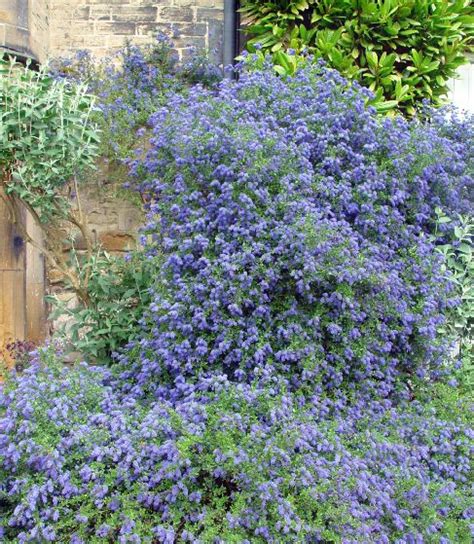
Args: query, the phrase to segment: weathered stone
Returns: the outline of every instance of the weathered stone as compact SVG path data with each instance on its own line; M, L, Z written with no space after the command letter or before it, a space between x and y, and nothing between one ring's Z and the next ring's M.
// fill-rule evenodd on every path
M163 31L171 35L176 31L179 35L180 43L175 47L183 58L183 51L196 44L195 36L205 37L205 46L211 52L221 48L221 38L224 0L29 0L0 0L0 44L26 52L31 51L42 62L48 57L72 55L77 49L90 49L95 56L106 56L123 45L122 37L129 38L135 43L143 43L158 31ZM203 40L198 40L200 47ZM186 37L190 38L186 44Z
M58 269L49 269L47 274L48 280L50 284L54 284L63 283L65 278L64 277L63 273Z
M100 5L104 6L115 5L127 5L132 4L135 2L132 0L85 0L86 3L90 5ZM64 0L55 0L56 5L57 4L61 4ZM146 4L148 5L153 4L156 2L147 1Z
M175 44L177 48L181 51L181 58L186 60L190 57L195 56L197 51L198 52L205 50L206 46L206 40L204 36L185 36L179 38L175 40Z
M188 7L162 7L159 12L159 16L160 20L163 20L175 22L192 22L194 14L192 9Z
M96 7L94 7L90 10L90 14L89 17L91 20L106 21L112 21L112 8L109 6L106 7L100 6Z
M177 23L173 26L175 27L177 32L177 37L188 36L206 36L208 27L206 23Z
M134 34L136 29L136 24L133 22L98 22L96 27L96 31L98 34L111 35L109 34L121 35L125 35Z
M157 17L157 8L152 6L114 6L112 9L112 20L119 22L147 22L156 21Z
M111 252L124 251L130 250L136 246L136 242L135 238L130 234L125 232L117 231L112 232L107 232L100 235L99 240L101 244L104 249Z
M152 35L158 32L162 32L169 35L172 31L173 26L172 23L166 22L158 22L156 23L137 23L136 31L137 35L144 35L148 36L148 41L150 41Z
M198 22L205 21L223 21L224 15L222 9L210 8L202 8L198 7L196 11L196 19Z
M218 20L211 20L208 24L208 34L209 52L208 52L210 61L217 65L222 65L223 61L223 22Z
M75 20L88 20L91 16L91 8L88 6L83 6L76 8L72 13L72 19Z

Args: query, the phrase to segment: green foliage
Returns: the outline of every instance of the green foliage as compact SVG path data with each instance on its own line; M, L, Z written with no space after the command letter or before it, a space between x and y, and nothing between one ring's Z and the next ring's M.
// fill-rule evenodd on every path
M473 241L474 231L474 220L472 216L458 216L455 222L438 209L437 214L438 229L447 225L456 224L448 231L450 236L446 243L437 246L438 251L444 256L446 270L450 273L458 292L459 303L451 312L448 317L444 332L455 340L463 366L459 375L461 383L470 391L474 390L474 257Z
M157 265L139 252L129 254L126 258L116 257L103 252L86 262L80 269L81 274L89 274L88 285L89 302L87 306L81 304L71 308L55 296L47 297L56 309L52 317L64 316L72 318L58 334L73 345L73 349L80 352L89 361L104 363L110 362L111 354L134 339L140 330L139 323L151 301L150 289L153 285L153 275Z
M389 110L396 108L406 114L413 114L422 99L429 99L436 105L440 104L448 91L447 82L455 74L458 67L466 61L465 52L472 48L474 32L474 13L470 0L317 0L270 1L243 0L241 10L247 23L247 31L251 38L248 43L249 51L255 51L259 46L263 52L271 52L278 73L292 73L296 61L291 59L291 50L298 54L310 54L322 58L348 78L357 80L376 94L377 103L386 102L382 109Z
M42 222L50 221L52 217L63 216L70 205L70 199L60 194L66 184L73 177L93 165L98 151L98 134L96 125L92 122L93 100L85 85L56 80L49 76L47 67L43 67L37 72L18 64L15 58L0 59L0 164L1 182L6 194L16 197L34 211Z

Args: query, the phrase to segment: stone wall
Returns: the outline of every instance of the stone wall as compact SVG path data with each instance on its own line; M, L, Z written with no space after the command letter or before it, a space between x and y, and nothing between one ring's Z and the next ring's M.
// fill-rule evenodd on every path
M126 37L139 44L149 41L149 36L159 31L174 33L176 46L181 57L192 47L209 50L222 50L221 45L223 10L223 0L161 0L157 1L137 0L50 0L50 52L55 55L86 48L91 50L97 55L102 56L122 46Z
M49 57L49 41L50 27L49 23L50 11L50 0L28 0L29 9L28 12L29 21L30 37L29 41L30 45L30 50L32 53L38 60L43 61Z
M24 52L30 51L30 43L29 20L28 14L29 6L29 0L0 0L0 46L11 44L10 47Z
M80 202L83 211L87 218L87 225L95 241L110 254L119 256L139 246L139 229L144 223L144 217L142 209L138 201L133 200L135 195L125 192L121 189L124 176L123 168L110 167L106 160L97 165L97 170L93 176L79 186ZM78 303L77 298L71 290L65 289L64 278L60 271L48 266L46 270L47 286L47 292L56 297L69 308L75 307ZM48 322L48 334L71 324L71 319L63 315ZM77 237L74 244L75 249L80 253L85 248L81 238ZM64 246L64 252L69 251L69 246Z
M38 60L43 61L48 57L69 55L80 49L89 49L97 56L105 56L121 47L127 38L137 44L147 43L156 32L161 31L175 36L175 42L180 58L185 57L194 48L209 50L214 61L221 62L223 25L223 0L4 0L0 0L0 44L19 51L32 53Z

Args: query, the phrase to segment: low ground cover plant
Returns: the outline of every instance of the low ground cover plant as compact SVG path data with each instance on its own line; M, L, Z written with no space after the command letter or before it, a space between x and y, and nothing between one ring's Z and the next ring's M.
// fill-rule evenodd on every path
M242 74L238 82L223 82L216 88L192 87L185 93L171 93L149 120L150 139L129 162L132 186L147 205L143 259L155 266L149 304L144 310L138 334L106 369L81 364L70 370L58 365L54 346L39 352L24 374L11 379L0 392L0 534L5 542L236 543L470 543L472 539L472 400L461 396L450 380L454 366L451 337L439 333L456 302L457 291L437 245L443 244L458 224L453 213L469 213L473 186L473 124L454 114L410 121L382 118L365 105L368 92L320 64L306 64L290 78L279 78L271 68ZM453 219L440 223L439 212Z
M259 387L232 384L224 378L200 382L200 395L190 395L175 403L155 402L144 408L133 396L118 396L110 385L111 378L104 369L78 366L73 371L49 364L32 366L18 383L7 387L0 402L5 415L0 423L1 479L0 525L3 542L150 543L198 542L202 543L357 542L420 542L467 543L471 541L472 502L469 491L473 439L469 424L469 406L458 398L454 390L437 390L437 400L394 404L388 400L361 399L350 404L342 394L332 399L318 395L306 398L292 394L275 375Z

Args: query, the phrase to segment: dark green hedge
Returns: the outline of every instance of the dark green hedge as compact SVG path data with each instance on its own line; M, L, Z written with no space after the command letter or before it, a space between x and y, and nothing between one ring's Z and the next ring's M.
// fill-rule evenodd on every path
M355 79L389 103L387 107L399 109L405 113L412 114L423 99L428 99L438 105L447 93L447 82L455 73L458 67L466 61L465 54L473 45L474 8L469 0L279 0L242 0L243 19L250 38L248 46L252 52L259 43L263 50L274 53L276 64L285 64L284 51L293 50L297 53L307 52L323 58L347 77Z

